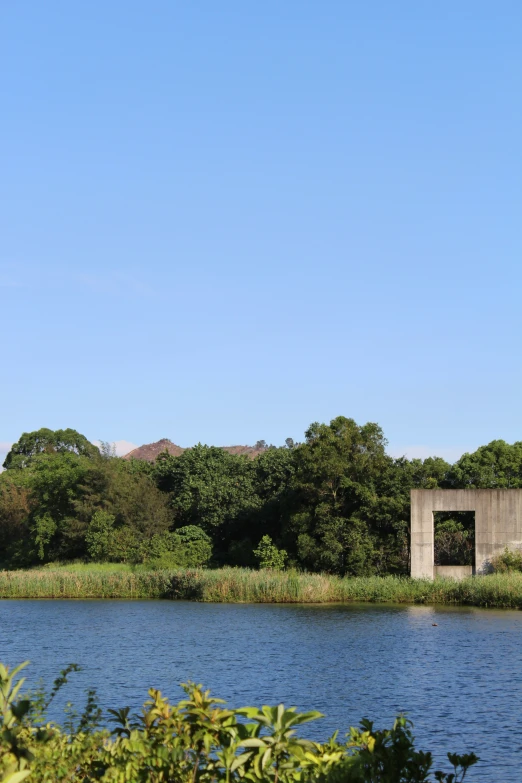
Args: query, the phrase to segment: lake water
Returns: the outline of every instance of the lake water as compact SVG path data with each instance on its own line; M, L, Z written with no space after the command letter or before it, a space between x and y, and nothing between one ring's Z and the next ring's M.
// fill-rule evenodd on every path
M231 605L160 601L0 601L0 661L12 665L30 659L29 681L42 677L48 686L66 663L77 662L84 670L72 676L64 695L81 708L86 687L96 687L101 707L140 706L146 698L148 686L158 687L175 702L183 697L178 683L189 680L200 682L234 706L273 704L281 702L303 710L320 709L327 717L304 727L303 735L325 740L337 727L343 732L366 716L380 727L389 726L397 713L405 710L413 721L419 748L432 751L439 762L447 751L475 751L483 760L469 776L470 781L518 781L522 776L522 612L453 608L374 605Z

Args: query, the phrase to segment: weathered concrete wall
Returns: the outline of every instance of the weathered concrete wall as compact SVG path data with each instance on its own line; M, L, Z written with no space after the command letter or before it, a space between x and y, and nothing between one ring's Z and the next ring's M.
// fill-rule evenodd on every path
M506 548L522 548L522 489L492 489L446 490L411 490L411 576L434 579L434 521L433 512L438 511L475 511L475 573L484 573L488 571L491 558Z
M467 565L440 566L434 565L434 576L449 577L456 580L460 580L468 576L471 576L473 572L473 566Z

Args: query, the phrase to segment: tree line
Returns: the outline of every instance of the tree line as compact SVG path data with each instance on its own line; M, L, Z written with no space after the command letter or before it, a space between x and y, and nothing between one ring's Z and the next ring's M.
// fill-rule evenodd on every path
M74 429L24 433L6 457L0 479L0 566L11 568L75 559L150 564L158 567L220 565L289 567L337 574L361 575L409 572L410 489L522 487L522 442L494 441L459 459L453 466L438 456L425 459L394 458L387 454L383 430L375 423L359 425L352 419L339 416L328 424L312 423L300 445L288 438L283 447L267 447L255 460L200 443L176 457L163 452L154 463L117 458L107 443L100 450ZM469 555L471 531L469 519L440 519L437 530L439 559L460 548Z

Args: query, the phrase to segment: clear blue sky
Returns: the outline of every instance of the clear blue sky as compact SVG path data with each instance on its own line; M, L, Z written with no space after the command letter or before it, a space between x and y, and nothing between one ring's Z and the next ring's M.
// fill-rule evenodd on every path
M74 427L91 438L142 444L167 436L181 445L251 443L260 438L280 445L288 435L300 440L308 424L341 414L382 425L393 452L457 454L494 439L522 440L521 292L522 274L522 4L517 1L370 2L266 0L256 3L242 0L69 2L22 0L1 3L0 96L0 284L1 324L0 442L7 444L33 428Z

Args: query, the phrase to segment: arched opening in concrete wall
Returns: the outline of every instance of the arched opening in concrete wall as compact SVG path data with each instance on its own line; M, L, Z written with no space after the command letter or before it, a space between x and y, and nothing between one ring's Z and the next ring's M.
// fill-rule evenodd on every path
M434 525L434 564L437 569L441 569L440 574L446 567L467 566L474 570L476 565L475 548L475 511L433 511Z

